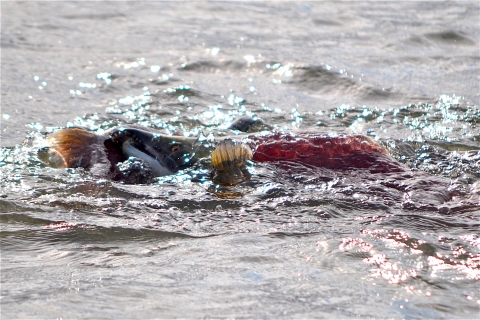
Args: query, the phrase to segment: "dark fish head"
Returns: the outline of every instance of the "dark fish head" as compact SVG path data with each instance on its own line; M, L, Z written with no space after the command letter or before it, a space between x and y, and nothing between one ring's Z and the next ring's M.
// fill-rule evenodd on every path
M183 169L192 165L198 158L198 146L196 138L192 138L177 136L168 136L149 132L137 129L121 129L114 131L111 135L111 139L113 143L120 145L123 152L127 157L135 157L141 159L149 164L153 171L158 176L163 176L173 174L179 170Z

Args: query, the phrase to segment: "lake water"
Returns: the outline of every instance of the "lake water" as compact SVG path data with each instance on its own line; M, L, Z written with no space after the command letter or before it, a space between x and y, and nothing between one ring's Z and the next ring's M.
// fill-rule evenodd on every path
M369 2L361 3L263 2L1 2L1 134L0 169L1 251L1 318L9 318L405 318L476 318L480 311L480 49L479 2ZM144 185L131 185L96 179L83 170L50 169L38 160L37 151L45 142L44 134L69 126L84 126L99 134L118 126L138 125L169 133L221 137L232 134L225 127L240 115L258 116L278 130L298 129L328 133L346 132L367 134L384 144L396 159L410 169L403 173L373 174L360 170L344 172L298 165L290 167L259 163L251 165L252 180L233 188L235 196L219 193L208 179L193 179L192 170L203 175L202 166Z

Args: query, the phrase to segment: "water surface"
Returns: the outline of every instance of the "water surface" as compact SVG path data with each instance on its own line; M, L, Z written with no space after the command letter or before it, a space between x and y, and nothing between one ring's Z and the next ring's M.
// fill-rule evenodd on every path
M480 173L479 5L475 2L435 3L254 3L18 2L3 2L2 7L2 90L0 171L1 249L1 314L3 318L91 317L126 318L218 317L260 318L471 318L479 315L480 303ZM240 115L258 116L278 130L308 130L333 134L343 132L367 134L381 142L406 169L402 173L375 174L362 170L344 172L291 164L252 164L252 180L236 187L230 195L217 190L201 165L146 185L130 185L96 179L83 170L50 169L39 160L36 151L45 144L44 134L69 126L84 126L100 134L118 126L139 125L170 134L202 135L218 139L234 133L225 128Z

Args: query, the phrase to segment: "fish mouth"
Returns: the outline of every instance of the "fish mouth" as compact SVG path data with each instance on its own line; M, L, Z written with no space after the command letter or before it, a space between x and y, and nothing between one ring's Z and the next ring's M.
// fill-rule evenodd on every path
M151 168L156 176L163 176L170 175L190 166L197 160L196 145L197 138L182 137L161 135L138 129L121 129L112 132L111 137L112 142L121 146L122 151L125 156L138 158L146 162Z

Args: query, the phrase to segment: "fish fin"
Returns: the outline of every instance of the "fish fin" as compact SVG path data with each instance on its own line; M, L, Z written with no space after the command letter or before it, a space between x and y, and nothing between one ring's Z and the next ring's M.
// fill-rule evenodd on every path
M235 142L230 139L226 139L221 141L217 148L213 151L211 156L213 169L214 167L213 178L214 182L224 185L235 185L242 182L250 180L250 175L246 167L247 162L251 160L253 156L250 148L245 144Z
M55 168L76 168L80 167L87 168L97 161L98 153L98 145L99 136L86 130L78 128L70 128L54 132L47 137L49 147L41 150L40 159Z

